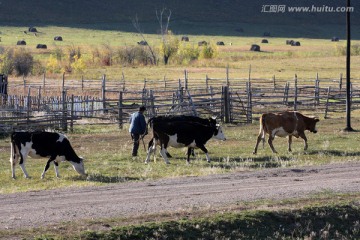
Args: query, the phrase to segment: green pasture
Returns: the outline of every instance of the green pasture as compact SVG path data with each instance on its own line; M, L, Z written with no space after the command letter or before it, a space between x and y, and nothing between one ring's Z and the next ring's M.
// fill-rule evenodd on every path
M266 44L261 43L264 26L260 25L249 26L250 32L237 33L230 29L237 29L234 24L226 25L221 32L219 25L207 23L196 23L197 30L184 30L173 31L176 37L180 39L183 34L189 36L190 40L187 44L194 46L200 41L204 40L213 44L222 40L226 46L216 46L218 54L214 59L203 59L182 65L171 63L165 66L161 61L158 66L136 66L115 64L111 66L103 66L99 64L89 64L83 73L68 75L69 79L80 79L81 75L88 79L99 79L105 73L110 80L120 80L123 74L128 81L133 81L147 79L175 79L182 78L184 69L189 70L189 78L203 78L207 75L212 78L225 77L225 67L230 66L230 78L247 78L249 74L249 69L251 65L251 78L270 78L274 76L279 79L292 79L296 73L299 79L315 79L317 72L321 78L327 78L338 79L341 73L345 74L345 57L339 49L344 48L346 41L334 42L330 41L332 29L328 27L321 29L322 33L328 33L330 38L324 38L325 34L320 38L304 38L297 36L284 38L274 30L280 27L273 26L273 37L267 37L270 43ZM35 37L33 33L23 33L28 30L27 26L0 26L0 46L20 48L15 44L19 40L24 40L28 43L24 48L31 52L45 66L50 55L60 48L66 54L70 48L80 49L82 56L87 62L91 62L93 50L103 51L107 48L114 50L128 46L136 46L141 37L129 23L125 27L117 26L104 26L97 28L85 28L81 25L72 27L44 26L37 27L38 32ZM144 24L142 29L153 29L152 33L145 33L144 37L155 50L160 46L161 36L155 33L154 25ZM356 55L352 57L352 78L360 80L360 56ZM289 38L301 42L301 46L297 47L284 44ZM262 52L253 52L249 51L251 44L259 44ZM42 50L35 48L38 43L47 44L48 49ZM353 48L358 48L360 40L352 40ZM63 37L63 41L54 41L53 37L59 35ZM218 30L211 34L205 34L211 27ZM47 77L61 79L61 74L54 74ZM28 78L40 78L40 76L29 76Z
M210 140L207 145L212 162L207 164L205 156L201 151L197 150L196 157L192 159L191 164L186 164L186 154L184 149L169 148L169 152L173 155L170 165L166 165L161 156L157 153L156 163L152 158L150 164L144 164L146 154L141 143L138 157L132 159L131 154L132 144L127 129L120 130L115 126L77 126L74 133L69 133L68 136L76 152L86 159L85 164L88 177L83 177L77 174L69 163L65 162L60 164L60 172L61 178L56 178L52 165L48 171L44 180L39 179L47 159L28 159L26 166L31 179L25 179L19 166L16 166L16 180L11 179L10 161L10 147L9 138L1 139L0 144L0 180L1 184L0 193L8 193L48 189L102 185L132 181L142 181L152 179L169 178L189 176L196 176L234 172L252 171L267 168L278 168L294 166L316 165L334 162L359 161L360 153L358 149L359 134L355 132L348 133L341 130L346 127L344 118L334 118L332 119L321 119L318 126L319 134L306 133L309 140L309 150L303 151L303 141L297 139L293 141L293 153L287 152L287 140L282 138L275 138L274 145L279 154L273 154L266 143L264 150L260 144L257 156L252 154L258 131L258 122L243 126L225 125L224 130L227 137L227 141ZM360 120L358 116L353 118L353 126L356 130L360 125ZM145 143L146 145L150 136L146 136Z

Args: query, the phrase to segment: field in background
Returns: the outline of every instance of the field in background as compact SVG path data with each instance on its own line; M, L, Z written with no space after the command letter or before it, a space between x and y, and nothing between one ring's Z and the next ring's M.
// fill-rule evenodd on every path
M205 78L206 74L216 77L224 77L227 64L232 69L230 73L233 77L248 77L251 64L251 76L257 78L270 78L275 75L279 79L292 79L296 73L299 78L315 78L317 73L323 78L338 78L340 73L345 73L345 57L339 52L339 48L344 48L346 42L340 38L340 42L330 42L331 35L327 38L318 39L300 38L278 38L275 32L272 37L267 37L269 44L261 44L263 30L258 30L257 37L252 37L237 35L226 35L226 31L217 35L186 34L191 39L188 44L196 46L198 42L204 40L214 44L218 41L223 41L226 46L218 46L218 55L215 59L199 60L183 65L174 64L153 66L138 66L124 65L102 66L98 64L86 68L84 73L68 76L69 79L80 79L82 74L86 79L100 79L102 75L106 74L109 80L120 80L123 73L125 78L132 81L147 79L177 79L182 77L184 69L188 70L190 78ZM142 40L138 33L113 30L99 30L49 26L37 28L39 32L36 37L31 33L24 34L28 27L7 27L1 27L1 46L20 48L15 44L19 40L25 40L28 44L24 47L46 66L50 55L59 47L66 54L69 48L80 48L83 58L91 63L93 49L101 51L108 46L114 49L126 46L136 46L138 41ZM352 56L352 78L360 78L360 56ZM160 34L145 34L146 38L150 45L156 48L160 46ZM298 47L290 46L284 43L289 39L300 41L302 46ZM253 52L249 51L251 44L259 44L262 52ZM35 48L38 43L47 44L48 49L42 50ZM63 36L64 42L54 41L53 37L58 35ZM61 78L62 74L48 74L49 78ZM196 27L207 29L212 25L207 23ZM354 40L351 45L359 47L360 41ZM179 39L183 34L176 35ZM260 29L258 24L256 29Z

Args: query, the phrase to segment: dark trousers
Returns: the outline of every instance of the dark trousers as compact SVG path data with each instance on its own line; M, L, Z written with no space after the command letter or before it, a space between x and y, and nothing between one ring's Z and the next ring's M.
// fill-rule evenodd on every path
M140 134L135 134L131 133L131 135L133 142L132 156L137 156L139 146L140 140Z

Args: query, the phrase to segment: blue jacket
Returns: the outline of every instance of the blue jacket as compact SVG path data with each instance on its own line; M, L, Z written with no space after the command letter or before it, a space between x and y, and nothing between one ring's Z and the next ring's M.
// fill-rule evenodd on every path
M139 112L136 112L132 114L129 120L130 124L129 132L133 134L144 134L146 129L146 121L144 115Z

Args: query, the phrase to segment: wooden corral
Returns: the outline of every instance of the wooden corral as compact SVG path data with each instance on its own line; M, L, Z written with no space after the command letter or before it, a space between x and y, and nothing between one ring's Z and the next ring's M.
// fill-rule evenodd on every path
M147 117L159 115L174 115L178 114L202 116L217 116L219 120L226 123L241 124L250 123L263 112L288 110L311 111L318 116L328 117L331 112L345 111L345 90L342 83L342 77L335 79L321 79L317 77L311 80L303 80L299 81L297 77L287 80L279 80L274 77L270 79L248 79L230 78L227 69L226 78L211 78L207 76L203 79L189 79L186 72L183 78L175 80L167 79L155 80L133 81L126 82L124 77L117 81L107 81L105 74L101 80L51 80L42 79L36 82L25 81L16 83L11 82L10 93L1 95L1 108L0 131L7 129L22 128L37 129L43 127L58 129L60 128L64 131L71 130L73 125L82 119L99 121L104 124L117 124L121 129L127 121L131 113L137 110L140 105L145 105L147 109ZM351 90L352 98L352 109L359 108L360 104L360 91L354 83Z

